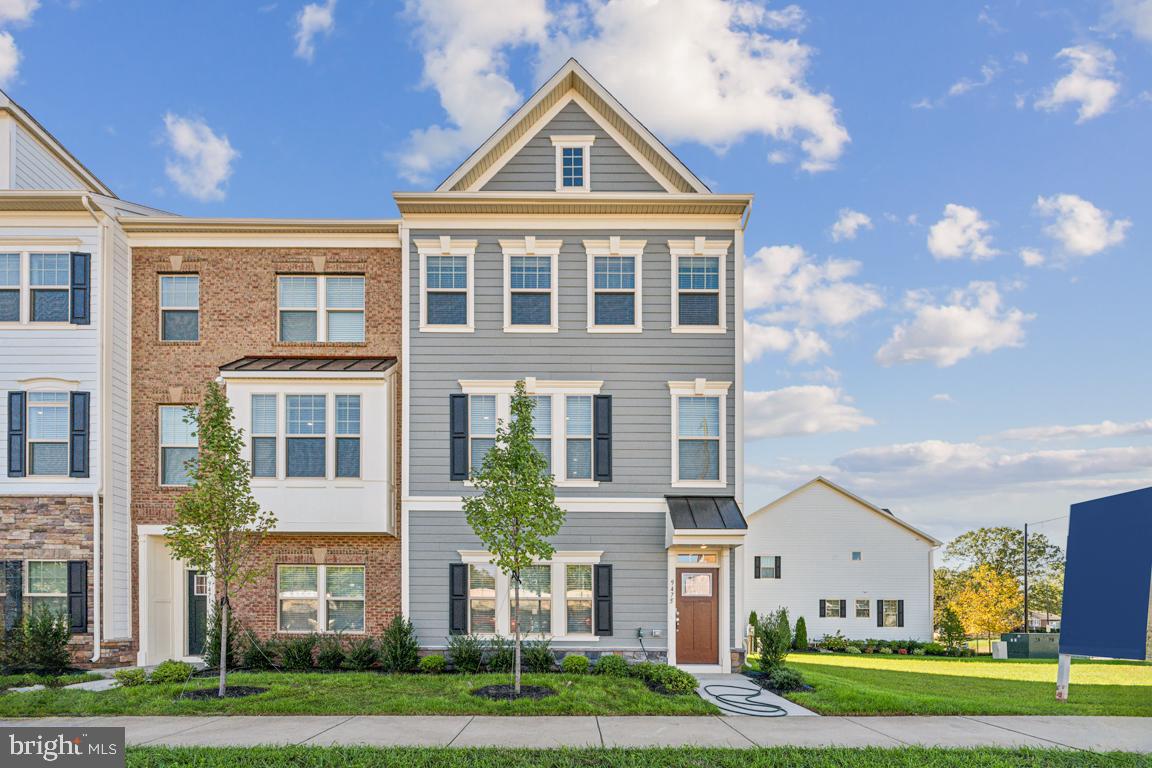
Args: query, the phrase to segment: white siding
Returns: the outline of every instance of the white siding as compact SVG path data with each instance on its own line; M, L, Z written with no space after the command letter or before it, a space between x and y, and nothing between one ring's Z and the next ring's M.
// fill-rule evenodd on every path
M810 642L838 631L850 639L932 639L931 545L905 528L820 482L814 484L785 500L751 516L744 551L744 610L763 614L785 606L793 622L803 615ZM904 626L896 628L877 627L876 600L904 600ZM781 557L781 579L754 579L755 556L777 556ZM820 599L841 599L847 602L848 618L819 618ZM867 599L870 605L869 618L855 618L854 604L857 599ZM861 551L861 561L852 561L852 551ZM747 616L742 616L739 625L746 626Z
M108 388L108 429L107 454L110 465L104 493L103 561L105 589L105 636L109 638L126 638L131 636L131 578L130 487L130 420L131 398L130 380L131 300L131 251L122 229L114 223L112 231L111 276L109 291L110 308L108 342L108 370L105 378Z
M41 144L19 125L12 124L12 169L13 189L63 190L84 189L84 185L64 164L45 149Z

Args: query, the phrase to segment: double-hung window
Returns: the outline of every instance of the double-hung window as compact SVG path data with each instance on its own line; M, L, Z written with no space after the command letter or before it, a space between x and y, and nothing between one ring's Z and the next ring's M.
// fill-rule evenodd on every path
M321 478L326 477L327 409L327 395L286 395L286 474L288 478L300 477Z
M471 472L476 473L482 468L484 458L489 450L495 445L497 429L497 395L471 395L469 409L470 430L469 435L469 452Z
M673 268L673 285L672 330L682 332L721 332L726 329L725 312L725 260L731 241L719 241L698 237L691 241L670 241L669 246Z
M673 485L685 487L719 487L726 484L726 395L731 382L719 382L697 379L689 382L668 382L672 398L672 419L673 441L672 458L673 470L672 477Z
M591 190L590 177L591 167L591 148L596 138L591 135L580 135L578 136L552 136L551 140L554 147L556 167L556 192L586 192Z
M283 342L304 342L360 343L365 341L365 285L363 276L338 276L334 275L304 276L293 275L278 277L279 340Z
M567 564L565 568L565 594L567 634L593 634L593 577L591 564Z
M277 436L278 432L277 417L277 404L278 396L274 394L253 394L251 400L251 469L253 477L277 478Z
M0 252L0 323L38 323L88 325L90 321L91 289L91 255L87 253L59 252L39 252L23 250Z
M259 393L251 395L251 420L250 439L252 476L256 478L304 478L349 479L362 478L362 394L337 393L316 394L279 394Z
M365 628L365 566L331 565L279 565L277 574L278 628L281 632L363 632Z
M69 472L69 419L70 415L69 394L65 392L29 392L27 410L28 474L34 476L67 476Z
M551 560L527 566L520 573L519 595L520 603L518 611L514 601L516 583L512 576L501 572L492 564L488 552L460 552L467 566L467 631L478 634L507 636L518 628L523 635L543 635L558 638L591 638L595 636L595 615L594 567L601 557L601 552L555 552Z
M160 484L167 486L184 486L190 483L188 463L196 460L198 453L198 443L195 423L187 415L187 407L179 405L160 406L160 452L161 470Z
M199 341L199 305L200 279L199 275L160 275L160 328L162 341Z
M552 395L534 395L529 397L533 403L532 421L534 434L533 445L545 460L546 464L545 470L546 474L552 474L552 432L553 426Z
M593 424L592 395L567 395L565 399L565 415L566 449L565 480L591 480L593 471L592 452Z
M823 608L820 617L829 618L845 618L842 611L844 601L837 599L824 599L821 601Z
M871 604L870 600L866 599L855 599L855 618L870 618L871 614L870 608Z
M514 632L518 626L521 634L552 634L552 565L533 565L525 568L520 572L520 590L519 609L517 613L515 604L510 604L511 616L511 627Z
M493 564L469 564L469 590L468 594L469 610L469 632L480 634L493 634L496 630L496 570Z
M758 566L758 571L755 577L761 579L776 579L778 576L776 565L778 559L777 556L767 555L758 556L754 559Z
M419 254L421 287L420 296L420 330L430 332L471 332L473 328L473 263L477 242L473 240L461 240L445 236L435 240L415 240Z
M18 253L0 253L0 322L20 322L21 316L21 265L22 255Z
M529 235L522 240L499 240L504 256L504 330L511 332L553 332L558 329L557 318L557 272L558 256L562 241L556 240L539 240Z
M29 612L43 608L58 614L68 615L68 563L64 561L27 561L27 581L25 596Z
M645 241L623 241L616 236L607 241L583 241L588 255L588 331L593 332L638 332L642 330L642 258Z
M336 431L335 436L336 458L335 476L339 478L360 478L360 449L361 399L359 395L336 394L335 398L336 414Z
M65 253L30 253L30 274L31 322L69 322L70 255Z
M886 628L894 628L903 626L903 619L901 605L901 601L895 600L879 600L878 606L880 625Z

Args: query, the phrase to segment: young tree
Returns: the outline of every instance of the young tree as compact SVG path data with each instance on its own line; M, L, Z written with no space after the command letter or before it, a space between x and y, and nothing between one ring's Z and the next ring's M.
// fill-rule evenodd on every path
M941 566L934 569L933 579L934 583L933 591L934 603L934 626L940 626L943 620L943 613L953 601L959 592L966 584L970 577L970 570L960 570Z
M1022 530L1008 527L993 527L973 530L965 533L950 542L944 552L944 560L963 569L986 565L991 566L997 572L1009 574L1022 584L1024 572L1024 534ZM1063 549L1050 542L1044 534L1030 533L1028 537L1029 549L1028 578L1031 583L1038 583L1062 570L1064 559Z
M973 569L970 582L958 592L951 605L969 634L984 634L991 640L992 635L1010 631L1016 624L1021 611L1022 596L1019 586L1011 574L996 571L991 565L981 565Z
M524 380L516 381L509 423L499 422L494 446L488 451L479 470L473 473L472 481L481 493L463 498L463 505L468 523L492 555L492 563L511 578L514 589L513 607L514 655L514 694L519 696L521 685L521 652L520 597L521 575L525 568L551 557L554 550L548 539L556 535L564 523L564 512L556 504L552 477L547 470L547 462L533 444L534 430L532 422L533 400L526 395Z
M946 646L951 650L958 650L966 639L966 632L962 622L954 609L950 605L945 607L941 610L938 626L940 636Z
M776 611L763 617L756 626L755 635L760 654L760 668L762 672L769 673L782 666L791 647L793 638L786 609L781 608Z
M226 689L230 596L263 572L254 564L254 555L264 537L277 523L273 514L262 510L251 494L249 465L241 456L243 431L233 426L231 408L221 387L211 382L200 410L188 407L184 421L195 425L199 443L198 457L188 463L190 487L176 502L176 521L166 528L167 545L174 557L207 574L217 584L221 624L218 696L224 697Z

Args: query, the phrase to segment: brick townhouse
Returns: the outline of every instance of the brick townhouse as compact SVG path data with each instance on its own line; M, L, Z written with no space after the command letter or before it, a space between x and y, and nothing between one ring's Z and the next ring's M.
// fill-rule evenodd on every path
M132 251L132 502L133 580L139 664L201 655L213 585L169 556L163 532L187 483L184 462L196 455L196 436L183 418L184 407L201 402L208 382L222 381L245 439L246 458L252 462L254 497L278 519L259 554L262 575L233 601L242 625L259 638L313 631L377 635L400 608L399 476L400 444L401 263L396 221L201 220L172 217L125 224Z

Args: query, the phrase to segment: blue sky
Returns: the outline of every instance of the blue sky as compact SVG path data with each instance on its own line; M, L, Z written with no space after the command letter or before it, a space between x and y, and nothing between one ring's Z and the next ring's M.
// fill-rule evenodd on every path
M747 497L753 507L821 472L945 539L975 525L1021 523L1066 515L1068 503L1152 483L1152 433L1149 311L1152 152L1152 0L764 4L731 0L491 0L133 3L130 15L111 0L1 0L0 82L123 198L190 215L391 217L391 191L432 187L570 54L579 59L717 191L757 194L748 234ZM1043 529L1061 538L1060 520Z

